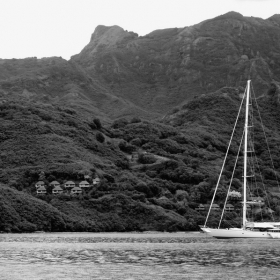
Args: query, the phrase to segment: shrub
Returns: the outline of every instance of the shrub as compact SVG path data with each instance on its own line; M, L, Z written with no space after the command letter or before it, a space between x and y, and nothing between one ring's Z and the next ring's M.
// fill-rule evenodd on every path
M142 120L138 117L133 117L130 122L131 123L140 123L141 121Z
M152 155L148 154L140 153L138 158L138 162L144 164L151 164L156 162L156 158Z
M119 128L125 127L125 126L129 123L127 119L123 118L119 119L118 119L113 122L112 126L114 129Z
M145 194L149 197L153 196L152 195L152 193L150 189L147 185L147 184L143 182L139 182L136 186L135 188L137 191Z
M96 140L100 142L101 143L103 143L105 141L105 137L104 136L101 132L97 132L96 135Z
M130 142L131 144L139 147L142 145L142 140L139 138L134 138L136 139L132 139Z
M122 151L127 153L131 153L136 150L136 147L127 143L126 141L120 141L119 144L120 151L121 149Z
M97 127L95 123L93 122L94 123L90 123L89 126L93 129L97 129Z
M94 120L93 118L93 123L94 123L97 129L101 129L102 127L102 125L100 119L96 118Z
M114 177L109 174L105 173L103 176L108 182L112 183L116 182L115 181Z

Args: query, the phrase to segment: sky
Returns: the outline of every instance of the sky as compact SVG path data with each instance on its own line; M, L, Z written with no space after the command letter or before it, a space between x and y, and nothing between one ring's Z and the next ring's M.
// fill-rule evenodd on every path
M68 60L73 55L78 53L89 43L91 35L98 25L112 26L117 25L126 30L135 32L142 36L159 29L190 26L233 10L245 16L259 17L265 19L275 14L280 14L280 0L0 0L0 58L15 58L60 56Z

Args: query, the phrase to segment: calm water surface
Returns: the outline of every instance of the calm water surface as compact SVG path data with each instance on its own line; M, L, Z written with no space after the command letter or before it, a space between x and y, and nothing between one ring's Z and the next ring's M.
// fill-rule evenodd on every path
M178 280L187 279L280 279L280 240L266 239L268 240L249 239L217 240L197 232L191 233L49 233L27 234L0 234L0 279L10 280L27 279L82 279L86 280L93 279L110 279L114 280L123 279L127 280L166 279Z

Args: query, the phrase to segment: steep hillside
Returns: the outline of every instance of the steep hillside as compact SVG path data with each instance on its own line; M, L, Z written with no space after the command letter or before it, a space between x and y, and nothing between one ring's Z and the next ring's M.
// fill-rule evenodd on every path
M61 230L109 231L138 230L187 230L196 229L203 221L203 217L195 210L200 203L207 203L211 199L231 131L240 103L241 91L235 88L224 88L214 93L206 94L188 102L165 117L161 122L145 121L138 118L116 120L110 125L105 125L96 119L89 121L74 110L66 107L37 104L32 102L6 101L0 105L1 128L1 181L20 192L13 191L16 196L36 196L35 182L42 180L48 185L55 179L62 184L68 180L78 182L87 178L90 183L95 176L101 177L101 184L76 197L72 197L66 194L57 196L51 194L52 188L47 188L48 195L38 197L47 202L52 207L51 217L59 217L64 220ZM280 122L279 91L272 88L268 95L259 98L260 109L273 156L276 177L272 169L269 156L265 148L265 140L261 135L260 118L255 119L256 144L255 151L260 159L259 163L266 183L266 191L269 196L270 207L277 211L280 201L275 192L279 193L276 178L280 178L280 150L278 144L280 137L279 126ZM222 179L221 189L218 196L218 201L221 205L226 192L239 143L236 138L231 149L229 162ZM2 193L2 200L10 216L22 217L20 211L21 206L11 201L11 193L4 187ZM27 219L27 224L17 229L11 217L7 220L1 230L42 230L40 221ZM238 163L234 189L240 192L242 179L242 165ZM46 206L39 205L37 211L44 215ZM239 225L239 216L234 213L235 223ZM44 230L60 230L45 225ZM137 160L132 159L137 154Z
M92 36L89 44L77 55L73 56L71 60L86 69L90 76L101 81L105 85L111 88L116 96L122 97L143 108L163 114L171 108L198 95L215 91L225 86L236 87L243 85L249 76L254 80L254 84L260 95L266 92L272 81L279 85L280 53L280 39L279 14L266 20L250 17L244 17L240 14L231 12L224 15L211 19L190 27L159 30L154 31L147 35L142 37L132 32L128 32L117 26L108 27L98 26Z
M248 76L252 78L254 91L257 96L264 127L272 153L276 174L272 169L268 152L264 148L267 142L261 135L261 120L257 115L254 120L256 151L263 176L256 179L259 186L263 177L267 182L268 203L276 215L280 215L280 200L277 180L280 176L280 116L280 49L279 14L268 19L250 18L232 12L190 27L157 30L143 37L116 26L109 27L98 26L92 36L89 44L69 61L58 58L0 60L0 182L5 185L0 187L0 205L1 209L0 231L31 231L40 230L57 231L66 230L73 231L178 230L196 230L205 218L196 210L199 204L207 204L212 196ZM67 180L92 182L98 176L102 182L74 197L67 193L57 196L52 194L51 181L56 180L63 185ZM222 206L230 179L235 155L238 150L239 140L234 139L226 169L223 175L217 203ZM242 180L242 165L238 163L233 189L241 192ZM37 196L35 184L40 179L47 185L47 195ZM240 204L236 203L236 211L231 215L236 226L240 223ZM237 136L242 134L242 121L238 126ZM254 194L259 196L260 188Z
M11 100L22 100L47 104L67 106L77 110L90 118L92 114L101 116L104 120L121 116L135 114L150 118L156 115L152 112L147 112L136 105L128 101L113 95L109 89L97 80L91 78L85 70L78 65L57 57L39 59L35 58L17 59L0 59L0 98Z

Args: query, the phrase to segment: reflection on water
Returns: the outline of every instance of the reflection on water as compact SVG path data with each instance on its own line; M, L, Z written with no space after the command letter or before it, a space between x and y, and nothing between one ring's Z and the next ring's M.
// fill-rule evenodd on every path
M115 279L137 280L142 279L217 279L222 277L226 279L278 279L280 263L280 240L237 239L229 240L217 240L198 233L145 233L141 234L133 233L71 233L61 233L51 234L43 233L39 234L0 234L0 279Z

